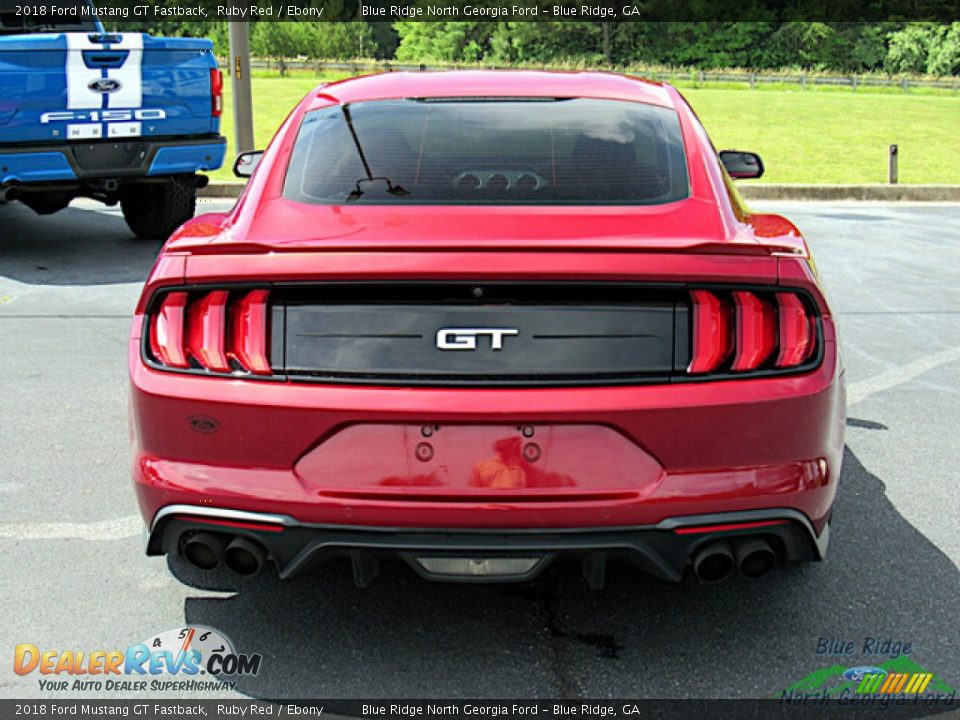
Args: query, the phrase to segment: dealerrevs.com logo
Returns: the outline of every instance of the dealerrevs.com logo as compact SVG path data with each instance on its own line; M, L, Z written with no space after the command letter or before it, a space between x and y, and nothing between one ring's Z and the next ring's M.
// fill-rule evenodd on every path
M84 691L171 691L232 690L237 683L219 679L220 676L253 676L260 672L262 658L260 654L243 654L236 652L231 642L217 630L201 626L189 626L165 631L126 648L109 650L46 649L31 643L17 644L14 654L14 672L20 676L37 675L40 690L55 692ZM206 679L210 675L217 679Z

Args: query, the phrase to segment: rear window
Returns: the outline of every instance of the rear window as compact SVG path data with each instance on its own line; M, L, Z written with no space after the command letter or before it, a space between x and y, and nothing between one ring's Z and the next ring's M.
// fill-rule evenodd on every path
M578 204L643 205L667 203L688 197L688 180L679 120L675 110L638 103L589 99L445 98L365 102L319 109L305 115L293 151L284 187L284 197L302 202L322 204L360 204L555 205Z
M89 0L44 0L36 4L14 0L0 0L0 36L40 33L81 32L98 32L99 28L96 24L94 10Z

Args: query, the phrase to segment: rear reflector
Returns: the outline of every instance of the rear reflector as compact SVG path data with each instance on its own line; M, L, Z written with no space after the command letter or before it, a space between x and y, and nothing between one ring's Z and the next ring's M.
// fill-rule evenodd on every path
M765 521L760 521L737 523L682 527L674 529L674 533L682 535L691 534L703 534L707 533L750 529L787 524L788 520L767 520Z
M259 375L270 375L268 309L269 290L250 290L231 301L231 293L227 290L213 290L191 300L185 291L170 292L163 299L158 310L150 319L148 345L153 358L163 366L181 369L192 367L218 373L228 373L237 370Z
M691 293L693 301L693 336L692 359L688 369L689 373L705 373L716 369L730 353L729 310L713 293L703 290L693 290Z
M687 372L691 374L726 372L742 373L762 370L795 368L809 361L816 347L817 327L815 316L797 293L784 291L710 291L697 289L691 291L692 340L691 359Z

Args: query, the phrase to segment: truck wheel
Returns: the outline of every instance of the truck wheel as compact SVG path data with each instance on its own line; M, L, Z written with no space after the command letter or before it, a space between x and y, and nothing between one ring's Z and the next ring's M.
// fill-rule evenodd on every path
M151 240L166 239L183 223L194 216L196 204L196 185L192 177L188 180L174 178L162 184L147 184L131 186L122 196L120 202L123 215L129 227L138 238Z

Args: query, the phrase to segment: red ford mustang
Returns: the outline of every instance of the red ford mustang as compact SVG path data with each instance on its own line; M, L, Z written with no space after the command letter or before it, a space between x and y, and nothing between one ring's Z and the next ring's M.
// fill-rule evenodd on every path
M178 554L197 567L253 575L270 560L283 579L324 558L347 557L359 586L371 582L383 558L401 558L426 579L485 581L530 579L559 556L578 560L589 585L602 586L608 560L627 560L661 578L678 582L688 570L704 581L765 574L778 563L823 558L842 457L845 398L835 327L807 247L788 219L748 211L729 178L760 176L763 163L752 153L716 153L693 111L673 88L632 78L596 73L462 72L379 75L320 86L292 111L266 152L240 156L237 174L255 173L232 211L202 215L183 225L165 246L138 302L130 345L136 488L149 531L148 554Z

